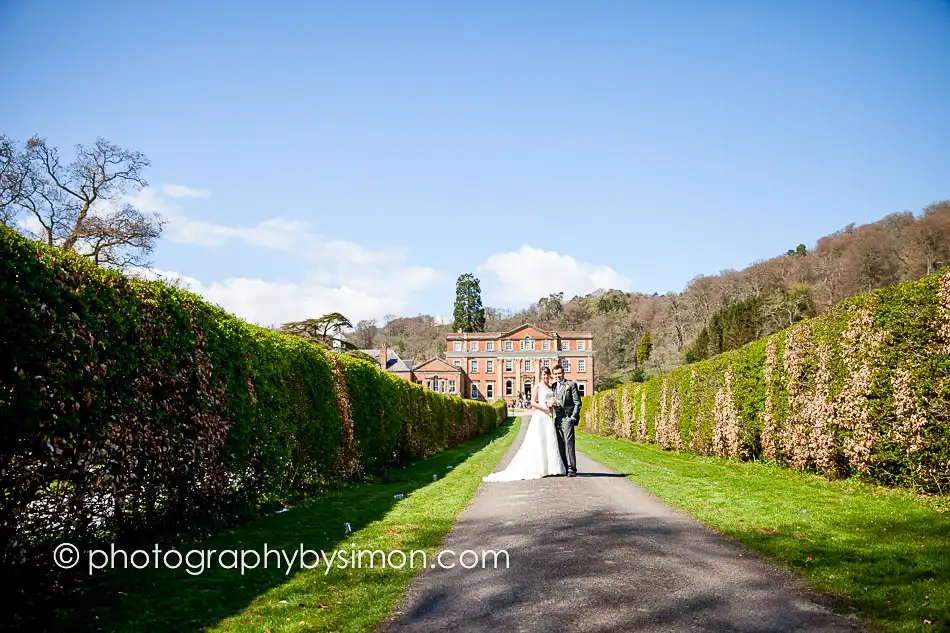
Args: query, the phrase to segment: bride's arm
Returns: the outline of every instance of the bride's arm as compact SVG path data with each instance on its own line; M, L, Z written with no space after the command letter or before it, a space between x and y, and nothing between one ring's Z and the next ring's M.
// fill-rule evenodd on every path
M539 402L539 394L540 390L538 385L534 385L533 389L532 402L532 408L537 409L545 413L550 413L549 409Z

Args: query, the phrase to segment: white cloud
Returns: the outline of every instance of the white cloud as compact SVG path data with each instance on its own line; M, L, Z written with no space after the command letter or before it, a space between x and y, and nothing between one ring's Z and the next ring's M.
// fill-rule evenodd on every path
M342 240L328 240L317 234L309 223L277 217L264 220L253 226L230 226L192 218L186 215L178 204L169 199L168 189L195 191L184 187L166 185L160 190L150 187L144 188L134 196L127 197L127 201L144 211L159 213L168 221L162 237L176 243L213 247L221 247L234 240L251 245L275 250L292 252L314 262L345 263L351 265L391 265L403 263L405 254L399 249L390 248L377 251L370 251L357 244Z
M45 230L39 219L31 213L18 217L17 224L27 235L31 236L35 239L46 241Z
M149 186L143 188L134 194L126 196L122 201L131 204L143 212L175 215L181 211L176 203L172 202L160 191L162 190Z
M309 224L276 218L265 220L252 227L233 227L191 218L186 215L174 198L211 196L208 192L177 185L164 185L161 189L146 186L133 195L127 196L124 200L141 210L161 214L167 222L163 232L163 238L178 243L214 247L223 246L229 239L237 239L254 245L277 249L291 249L296 247L309 231Z
M330 312L341 312L354 323L363 319L379 319L387 313L405 314L413 311L412 305L420 285L414 287L410 276L410 283L404 284L400 278L386 283L373 282L364 286L347 284L344 276L333 276L332 281L320 275L311 276L301 282L236 277L205 283L172 271L150 269L137 271L143 277L178 282L181 286L247 321L267 326L318 316ZM421 277L425 289L442 278L436 271L427 269Z
M481 285L487 304L510 307L522 307L552 293L564 292L566 300L575 295L583 295L600 288L626 290L631 287L631 279L606 266L576 261L573 257L525 245L516 251L492 255L478 265L477 270L484 278Z
M191 197L204 198L210 197L210 191L202 189L196 189L181 185L165 184L162 188L162 192L166 195L173 198L187 198Z
M231 226L195 219L186 215L170 196L167 185L161 189L146 188L127 200L143 210L160 213L169 221L162 237L178 243L220 248L236 243L277 251L295 265L285 267L290 270L303 270L303 280L269 279L234 277L213 281L203 281L174 272L153 269L138 272L146 277L176 280L193 292L248 321L268 325L308 318L335 311L343 313L354 323L361 319L380 318L384 315L413 312L418 295L443 282L443 275L435 269L407 264L405 253L396 247L372 250L348 241L325 238L316 233L309 223L281 218L269 218L249 227ZM178 197L185 197L182 190L189 188L171 188Z
M193 219L181 214L178 209L166 208L164 214L168 222L165 235L169 240L178 243L214 247L222 246L231 239L236 239L255 246L260 246L277 250L292 250L301 248L310 233L308 223L289 221L279 218L265 220L252 227L232 227Z

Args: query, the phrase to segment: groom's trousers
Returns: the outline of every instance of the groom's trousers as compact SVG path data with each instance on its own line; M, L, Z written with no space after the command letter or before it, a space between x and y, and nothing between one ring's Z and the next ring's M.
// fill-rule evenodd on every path
M576 473L575 431L572 421L566 417L557 417L555 420L555 429L560 455L565 466L568 472Z

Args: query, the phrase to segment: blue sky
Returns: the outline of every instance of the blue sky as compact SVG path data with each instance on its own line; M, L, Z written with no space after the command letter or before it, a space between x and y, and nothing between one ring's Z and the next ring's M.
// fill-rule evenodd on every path
M740 268L853 223L950 199L950 4L939 0L749 2L227 2L62 2L9 0L0 3L0 50L7 88L0 102L1 133L20 140L36 133L65 150L100 136L150 157L149 184L135 201L170 218L154 260L155 269L184 276L195 290L252 322L275 323L340 310L354 320L385 315L450 314L457 275L476 272L488 305L517 309L555 290L580 295L602 286L649 292L680 291L693 276Z

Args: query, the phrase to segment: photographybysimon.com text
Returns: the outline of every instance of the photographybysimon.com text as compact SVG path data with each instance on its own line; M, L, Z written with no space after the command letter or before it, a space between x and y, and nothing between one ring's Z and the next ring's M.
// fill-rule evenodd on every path
M323 569L326 575L334 569L402 569L407 568L456 569L508 569L510 562L507 550L442 550L430 558L424 550L381 550L357 549L354 545L347 549L325 550L308 548L302 543L295 549L271 548L266 543L260 549L192 549L188 550L164 549L157 545L150 549L127 550L113 546L108 549L91 549L84 552L71 543L61 543L54 551L54 564L63 569L71 569L82 563L90 574L115 569L184 569L189 575L198 575L215 568L244 573L255 570L279 569L288 575L295 570Z

